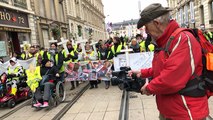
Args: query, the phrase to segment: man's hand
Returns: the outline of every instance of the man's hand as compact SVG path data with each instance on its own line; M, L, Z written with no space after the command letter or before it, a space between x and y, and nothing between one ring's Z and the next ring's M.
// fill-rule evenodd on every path
M131 78L132 74L136 74L137 76L141 76L140 70L131 70L129 71L128 72L128 76L130 76Z
M144 85L141 89L141 94L144 94L149 96L150 95L152 94L150 92L149 94L149 90L148 92L146 88L149 83L149 81L150 80L146 79L146 83Z
M56 77L60 77L59 72L58 74L57 72Z

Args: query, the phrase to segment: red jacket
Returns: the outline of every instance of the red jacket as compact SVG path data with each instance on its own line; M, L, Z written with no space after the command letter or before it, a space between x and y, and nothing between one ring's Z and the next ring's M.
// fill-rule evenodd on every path
M202 58L201 47L197 41L190 32L185 31L177 35L172 41L168 50L172 53L169 55L163 51L155 52L152 64L152 68L146 69L141 69L142 77L154 77L149 84L146 89L151 93L156 95L156 100L159 111L164 117L169 118L173 120L190 120L189 113L191 113L193 120L200 120L208 116L209 112L207 96L197 98L184 96L182 96L177 92L184 88L186 84L189 80L193 79L192 75L195 71L196 75L202 75ZM156 42L159 48L164 48L172 33L179 27L176 22L172 20L167 27L163 34L160 38L156 40ZM190 40L189 41L185 33L189 36ZM186 105L184 105L184 101L186 101Z

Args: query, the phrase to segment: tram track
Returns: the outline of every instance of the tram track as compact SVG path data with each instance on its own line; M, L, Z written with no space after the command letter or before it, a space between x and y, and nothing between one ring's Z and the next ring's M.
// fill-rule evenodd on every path
M23 101L25 102L20 105L16 107L8 112L1 116L0 115L0 120L2 120L6 118L19 110L24 107L30 104L31 103L31 99L27 99L29 100Z
M70 93L70 95L69 96L74 94L74 98L73 96L72 99L66 100L63 102L61 103L63 104L67 104L51 119L59 120L66 112L67 111L68 111L71 106L72 108L72 106L81 96L89 87L89 83L85 83L87 84L81 88L78 92L74 93ZM4 114L0 116L0 120L2 120L6 119L6 118L11 116L17 112L25 107L29 107L30 103L31 105L32 99L31 99L24 101L24 103L20 103L22 104L18 106L9 111ZM45 117L45 114L44 115Z
M82 88L80 92L79 90L79 94L78 92L75 97L69 102L68 103L68 104L61 109L58 113L59 114L56 114L54 118L51 120L60 120L66 113L75 103L83 94L89 87L89 84L87 84L83 89Z
M123 90L121 101L120 110L119 116L119 120L128 120L129 108L129 92L125 90Z

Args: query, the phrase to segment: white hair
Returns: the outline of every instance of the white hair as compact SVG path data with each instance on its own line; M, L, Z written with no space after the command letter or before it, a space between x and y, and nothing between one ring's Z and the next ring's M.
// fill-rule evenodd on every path
M160 22L162 24L168 24L170 20L170 12L169 12L153 20L156 20Z

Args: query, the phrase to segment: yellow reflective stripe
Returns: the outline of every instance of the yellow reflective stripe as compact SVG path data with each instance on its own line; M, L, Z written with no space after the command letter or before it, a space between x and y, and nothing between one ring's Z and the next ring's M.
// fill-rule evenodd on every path
M56 65L58 65L58 54L56 54L55 57ZM64 71L64 66L63 64L59 71L60 73Z
M50 60L51 55L48 53L47 54L48 60Z

